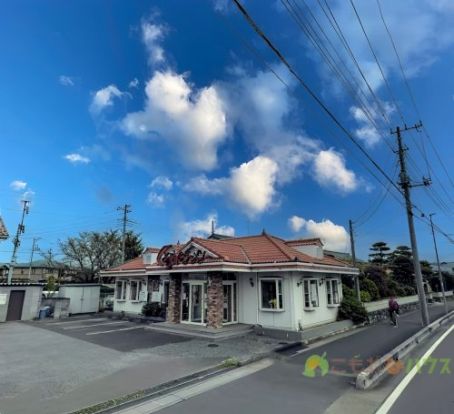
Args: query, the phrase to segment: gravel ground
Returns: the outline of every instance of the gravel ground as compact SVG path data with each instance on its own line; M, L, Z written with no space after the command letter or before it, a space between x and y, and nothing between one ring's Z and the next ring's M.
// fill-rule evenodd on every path
M222 341L210 342L206 340L198 339L194 339L186 342L169 344L153 348L153 352L157 355L179 357L183 356L187 357L202 358L222 358L226 359L231 357L243 361L255 356L261 355L269 352L281 344L278 340L266 337L260 336L251 333L241 337L232 338Z

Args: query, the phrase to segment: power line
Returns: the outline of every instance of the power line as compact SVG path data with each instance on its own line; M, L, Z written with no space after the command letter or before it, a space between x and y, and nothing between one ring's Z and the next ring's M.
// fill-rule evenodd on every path
M126 262L125 261L126 249L126 232L127 224L131 222L128 218L128 213L132 212L131 205L127 204L124 204L124 205L117 208L117 210L122 212L121 223L122 221L122 263Z
M392 186L396 188L400 192L401 192L397 185L392 180L386 172L382 168L369 154L364 148L337 118L333 113L323 102L318 96L308 85L293 68L281 53L258 26L238 0L232 0L237 6L248 22L279 59L287 68L290 72L299 82L307 92L318 104L329 117L344 133L349 139L366 157Z
M344 133L349 139L366 157L387 181L403 196L403 192L399 188L382 168L356 140L353 136L343 125L331 111L301 77L293 68L277 48L265 34L259 26L255 22L241 3L237 0L232 0L235 4L248 23L265 43L273 52L282 63L286 66L289 71L298 81L302 85L306 91L317 103L329 117ZM413 207L424 215L423 211L417 206L412 204ZM446 237L446 233L442 232ZM390 194L394 194L391 191Z

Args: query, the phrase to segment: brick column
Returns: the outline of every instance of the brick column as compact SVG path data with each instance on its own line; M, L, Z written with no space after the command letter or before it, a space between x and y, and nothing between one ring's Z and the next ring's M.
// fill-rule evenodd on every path
M208 280L207 295L208 299L207 310L207 326L213 328L218 328L222 327L223 313L223 303L224 299L223 292L222 273L218 272L208 273Z
M166 321L173 323L180 323L180 316L181 294L182 286L180 274L171 274L169 284L169 296L167 309L166 316Z

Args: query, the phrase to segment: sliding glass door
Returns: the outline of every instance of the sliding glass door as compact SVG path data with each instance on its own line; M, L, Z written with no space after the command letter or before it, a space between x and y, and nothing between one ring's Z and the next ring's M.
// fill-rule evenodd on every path
M206 323L206 282L194 282L183 282L181 312L181 321L187 323L202 324Z

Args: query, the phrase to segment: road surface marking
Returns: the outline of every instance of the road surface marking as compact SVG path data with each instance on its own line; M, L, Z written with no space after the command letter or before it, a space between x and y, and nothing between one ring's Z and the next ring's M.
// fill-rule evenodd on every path
M109 318L90 318L86 319L82 319L72 320L57 322L51 322L45 323L48 325L58 325L71 324L83 322L92 321L104 321L108 319Z
M84 325L76 326L64 327L61 329L66 330L71 330L89 328L99 326L110 325L123 324L127 324L130 322L126 321L117 321L113 322L108 322L93 324Z
M239 379L255 373L271 366L274 362L270 359L265 359L218 375L196 384L187 386L170 393L130 407L114 412L117 414L150 414L164 409L191 398Z
M145 327L141 326L134 326L132 327L122 328L109 330L103 331L91 332L84 334L87 335L96 335L109 333L121 331L125 331L138 329L142 329Z
M403 379L376 412L376 414L384 414L388 413L391 408L417 373L419 369L419 364L415 364L415 365L412 369ZM454 329L454 324L429 348L429 349L419 360L424 360L430 356L435 350L443 341Z

